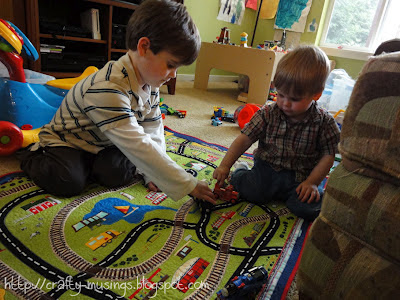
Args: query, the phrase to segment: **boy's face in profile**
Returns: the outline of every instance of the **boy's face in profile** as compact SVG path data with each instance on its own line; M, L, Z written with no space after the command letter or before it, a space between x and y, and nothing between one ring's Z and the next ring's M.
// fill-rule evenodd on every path
M287 116L289 120L294 121L301 121L306 115L307 110L311 107L312 101L318 99L320 95L316 95L301 97L296 97L282 91L278 90L277 97L277 105L283 113Z
M180 65L179 60L175 56L170 53L166 51L161 51L155 54L148 48L146 50L140 65L139 70L143 82L153 87L159 87L172 78L175 78L177 69Z

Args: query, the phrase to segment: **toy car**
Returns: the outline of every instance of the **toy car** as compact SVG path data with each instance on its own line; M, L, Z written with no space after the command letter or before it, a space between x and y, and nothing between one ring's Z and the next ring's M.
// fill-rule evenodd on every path
M225 187L220 187L218 183L216 183L213 191L216 198L221 200L233 203L233 204L237 202L238 201L238 197L239 195L237 191L234 191L234 189L232 185L228 185Z
M180 118L185 118L186 114L186 111L176 110L174 114Z
M228 122L235 123L234 116L233 114L228 113L226 114L220 118L222 119L220 120Z
M212 119L218 118L221 121L225 121L235 123L234 116L234 115L225 110L223 107L215 106L214 107L214 112L211 118Z
M253 299L259 290L265 282L264 282L268 277L268 273L264 267L260 266L261 267L255 267L249 270L245 273L241 275L234 277L224 288L217 292L217 299L225 300L226 299ZM246 295L249 296L251 293L254 297L246 297Z
M212 119L211 124L211 125L216 126L222 125L222 124L221 120L217 117L216 117Z

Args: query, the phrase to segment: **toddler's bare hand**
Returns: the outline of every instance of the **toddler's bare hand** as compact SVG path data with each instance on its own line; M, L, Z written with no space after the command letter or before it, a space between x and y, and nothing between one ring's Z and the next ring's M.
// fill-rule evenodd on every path
M304 180L296 189L300 201L303 202L311 203L315 201L315 202L319 202L320 198L320 196L317 185L308 183Z
M215 169L213 174L213 178L217 180L217 183L221 186L225 185L224 184L225 179L228 177L230 170L229 168L221 166L220 166Z
M213 191L209 188L208 184L204 181L198 181L198 183L195 188L190 194L192 196L196 198L204 200L211 203L215 205L216 204L215 197Z

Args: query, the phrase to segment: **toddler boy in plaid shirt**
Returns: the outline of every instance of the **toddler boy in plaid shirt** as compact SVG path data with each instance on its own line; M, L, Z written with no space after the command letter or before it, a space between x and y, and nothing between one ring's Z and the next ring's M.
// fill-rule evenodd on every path
M318 187L329 171L333 164L335 155L338 151L339 129L333 117L325 110L319 107L316 102L323 92L326 80L330 71L329 61L325 53L315 46L300 46L284 56L278 64L274 80L274 85L278 92L276 103L262 107L242 130L240 135L233 142L220 165L214 172L213 176L221 186L228 176L231 168L236 161L254 142L258 141L258 146L254 154L254 165L252 169L240 163L232 174L230 182L245 200L258 204L264 204L272 200L279 199L284 200L288 208L298 216L311 221L317 217L321 209L322 189Z

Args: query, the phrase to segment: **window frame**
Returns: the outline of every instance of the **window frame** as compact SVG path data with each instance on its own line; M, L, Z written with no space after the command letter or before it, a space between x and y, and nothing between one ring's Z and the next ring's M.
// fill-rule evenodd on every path
M327 55L332 56L344 58L354 59L361 60L368 60L368 58L374 54L374 50L366 48L342 46L339 48L337 44L333 44L327 43L325 41L328 31L329 25L333 11L334 5L336 0L325 0L329 2L327 6L325 18L319 41L319 46ZM375 15L372 24L367 43L370 44L374 39L378 33L381 25L381 20L383 19L386 12L386 9L389 4L391 0L377 0L379 1Z

